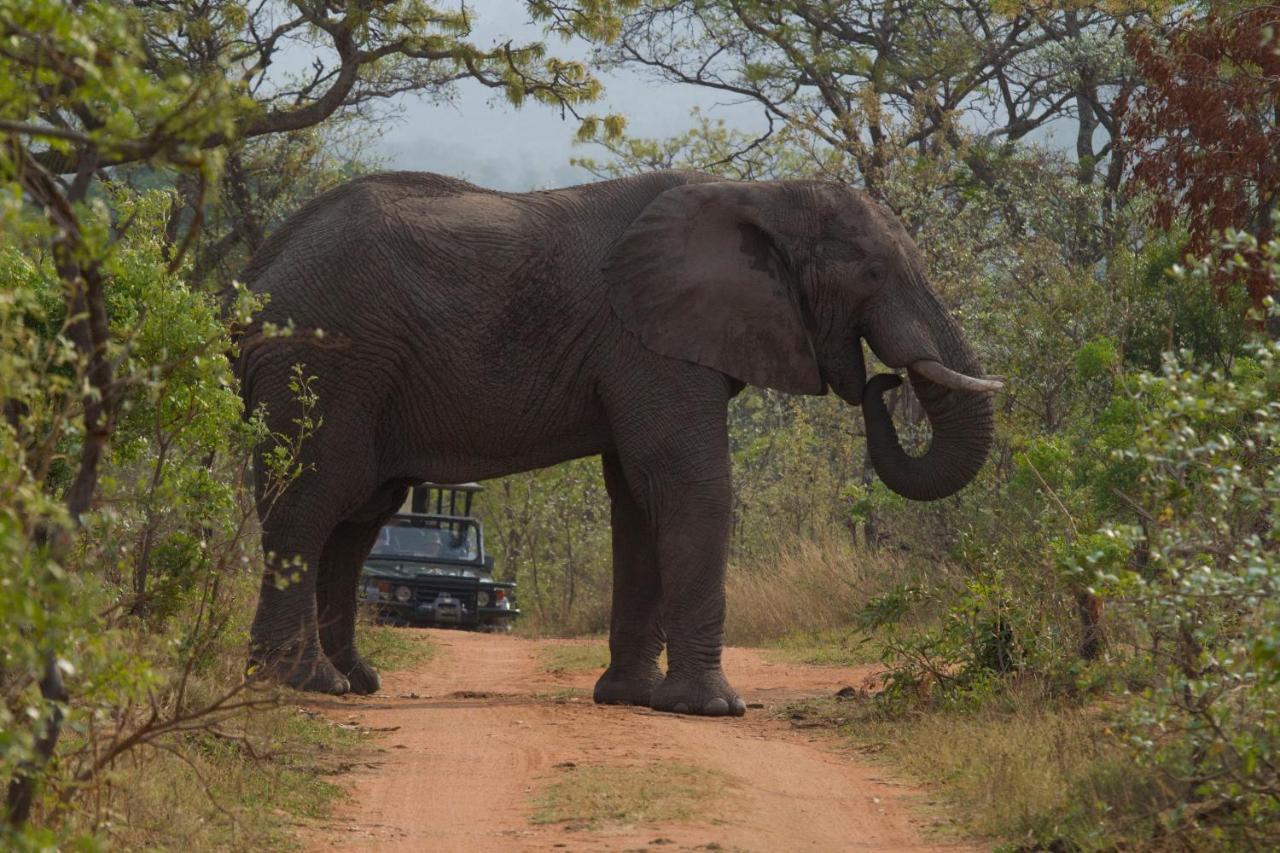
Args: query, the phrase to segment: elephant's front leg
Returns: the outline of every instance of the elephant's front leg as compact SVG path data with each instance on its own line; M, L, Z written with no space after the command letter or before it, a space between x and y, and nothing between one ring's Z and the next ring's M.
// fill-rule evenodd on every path
M725 568L732 510L727 405L734 390L733 384L719 373L672 360L640 362L632 380L623 383L605 399L628 495L638 508L648 542L652 542L658 565L659 620L668 656L668 673L650 696L650 706L658 710L716 716L745 714L745 704L728 683L720 667L725 615ZM617 482L610 492L621 490Z
M661 618L667 639L668 671L665 679L653 693L650 705L657 710L716 716L744 714L747 706L728 683L721 666L725 613L725 569L728 537L731 529L731 489L726 458L723 472L708 479L665 485L659 490L662 497L656 532L662 585Z
M657 663L664 643L659 613L661 587L654 539L649 524L627 485L618 457L606 453L603 457L604 480L611 500L613 587L609 643L611 664L595 685L594 700L602 704L650 705L653 690L664 680Z

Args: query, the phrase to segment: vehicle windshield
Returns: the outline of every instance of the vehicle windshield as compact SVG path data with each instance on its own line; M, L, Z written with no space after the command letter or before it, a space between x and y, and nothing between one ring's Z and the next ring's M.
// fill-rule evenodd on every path
M479 543L476 525L467 521L436 519L413 519L395 518L382 528L371 552L371 556L402 556L460 561L477 561L479 557Z

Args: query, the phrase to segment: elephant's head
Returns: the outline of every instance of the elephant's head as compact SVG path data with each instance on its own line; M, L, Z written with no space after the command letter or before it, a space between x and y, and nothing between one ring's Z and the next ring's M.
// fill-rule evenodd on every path
M792 393L821 394L831 387L844 401L864 407L870 459L883 482L900 495L930 501L956 493L973 479L989 452L993 430L992 393L1000 383L983 378L974 353L925 277L920 253L896 217L860 192L844 186L815 182L696 182L668 189L648 205L613 249L604 269L612 304L622 322L655 352L712 367L740 381ZM933 440L927 453L914 458L903 450L881 395L901 380L887 373L866 382L862 340L891 368L905 368L932 426Z

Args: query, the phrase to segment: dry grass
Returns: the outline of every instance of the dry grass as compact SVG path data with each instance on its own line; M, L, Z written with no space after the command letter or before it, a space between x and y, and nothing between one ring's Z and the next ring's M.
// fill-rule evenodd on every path
M288 706L257 714L236 730L262 753L252 757L239 742L197 734L164 750L141 752L132 756L115 771L110 817L104 828L113 845L123 849L182 849L191 851L239 849L296 849L296 828L327 815L330 803L342 790L330 780L344 769L347 758L360 748L361 736Z
M913 777L946 782L948 799L969 816L969 828L979 834L1006 837L1057 835L1052 824L1068 813L1076 784L1088 774L1098 757L1097 733L1082 712L1028 709L1011 713L982 712L971 716L949 713L927 714L913 720L868 726L856 739L885 747L885 756Z
M773 544L767 553L733 561L728 568L726 583L727 605L726 642L735 645L762 645L799 633L836 631L849 628L865 602L897 585L918 580L934 580L944 568L934 565L923 566L897 551L886 549L871 551L856 546L844 529L833 529L812 537L786 539ZM606 632L609 621L609 583L583 591L569 616L540 616L529 592L522 601L522 614L515 624L515 635L537 640L591 636Z
M973 711L933 709L890 718L872 701L815 700L787 710L815 725L836 728L857 748L934 790L960 833L1004 840L1021 849L1129 849L1143 846L1161 799L1153 779L1134 765L1126 745L1108 729L1100 711L1054 700L1031 680L1008 684ZM774 555L731 565L727 581L728 613L725 637L730 644L766 646L771 656L813 665L857 665L879 660L879 646L853 625L866 602L904 584L935 585L946 582L947 566L914 563L899 552L859 550L838 532L827 537L789 542ZM580 822L582 825L648 820L652 785L695 783L703 771L655 765L645 768L577 767L555 780L536 802L538 822ZM542 665L551 672L601 671L608 663L607 646L601 637L590 641L557 645L545 654ZM688 809L688 805L658 803L653 809ZM913 615L911 622L933 618L928 612Z
M437 652L437 647L426 633L418 629L387 626L363 620L357 624L357 645L366 661L376 669L392 671L407 669L430 659Z
M1052 704L1033 684L1013 691L1000 702L992 702L978 712L935 711L882 720L872 703L815 700L787 709L787 713L805 719L805 725L828 725L841 731L857 748L927 786L934 787L963 832L1010 842L1019 849L1128 849L1150 835L1141 829L1141 815L1153 813L1158 794L1152 778L1133 765L1131 752L1107 726L1098 710Z
M555 674L568 674L588 671L602 673L609 663L609 652L607 642L603 637L588 640L559 642L552 645L546 645L539 652L540 662L544 671Z
M786 709L804 725L836 728L858 748L935 790L962 833L1009 841L1019 849L1130 849L1151 837L1151 816L1160 809L1162 796L1153 777L1134 765L1130 749L1109 729L1099 708L1079 707L1053 697L1047 687L1031 680L1005 682L973 710L933 708L890 717L868 697L856 701L814 700ZM795 541L775 557L731 567L728 580L728 640L735 644L768 645L771 655L802 663L852 665L877 661L880 648L852 624L867 601L903 584L937 585L946 582L946 565L916 565L897 552L858 550L838 534L813 541ZM914 614L911 623L934 618L926 612Z
M925 575L937 575L937 567L923 569L894 550L869 551L856 547L841 530L816 539L794 539L780 546L777 553L731 564L726 581L727 610L726 642L737 646L772 646L779 658L817 665L852 665L878 661L879 649L852 625L866 602L900 584L930 579ZM557 673L604 669L608 663L607 641L599 635L552 646L543 656L543 669ZM516 626L518 635L545 639L531 621Z
M767 654L770 659L813 666L849 667L880 663L882 652L880 644L864 631L853 627L824 629L816 631L794 631L769 643Z
M554 641L545 646L539 652L542 669L547 672L558 675L591 672L601 674L609 666L610 656L607 637L595 636L587 639ZM664 648L659 656L658 665L664 672L667 667L667 654Z
M119 849L252 850L295 849L297 828L326 815L331 802L342 792L333 780L364 750L362 735L301 707L307 698L287 689L267 689L253 693L262 705L219 717L211 724L169 734L120 756L81 800L83 806L65 822L71 833L95 831L110 845ZM364 653L375 666L387 671L411 666L435 652L426 634L382 626L360 625L360 640ZM243 680L244 652L239 642L228 641L188 680L185 707L201 708ZM72 750L86 742L84 733L67 731L63 749Z
M593 829L612 824L629 825L691 819L699 815L728 785L728 778L707 769L676 762L654 762L637 766L617 766L595 765L562 767L559 775L535 798L533 820L535 824L569 823L577 827Z
M901 554L887 550L869 551L855 547L844 534L833 532L817 540L802 539L788 543L775 555L731 566L728 573L726 639L733 645L758 645L799 633L835 631L848 628L863 605L875 596L920 574Z
M583 578L571 608L562 602L549 602L545 610L539 607L536 594L530 589L517 589L516 602L522 613L514 620L513 633L517 636L538 640L596 635L608 631L610 620L612 577L610 563L606 562L597 568L600 574Z

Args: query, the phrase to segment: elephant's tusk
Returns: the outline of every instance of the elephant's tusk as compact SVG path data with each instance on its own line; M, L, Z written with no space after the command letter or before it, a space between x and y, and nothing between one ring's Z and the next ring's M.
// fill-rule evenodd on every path
M1003 389L1003 383L997 379L980 379L956 372L937 361L922 359L910 364L909 368L932 382L956 390L977 393L991 393Z

